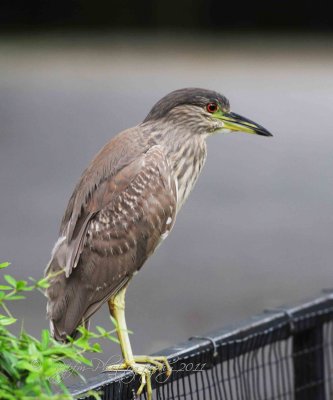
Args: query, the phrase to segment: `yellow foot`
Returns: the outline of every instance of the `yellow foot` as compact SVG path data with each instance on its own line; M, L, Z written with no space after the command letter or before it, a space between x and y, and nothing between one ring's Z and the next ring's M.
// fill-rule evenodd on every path
M137 393L138 397L141 394L145 386L147 387L147 394L148 400L152 400L152 393L151 376L158 371L162 372L165 368L166 377L170 377L172 370L168 361L166 357L160 356L134 356L132 360L126 361L124 363L120 364L111 365L106 367L105 371L115 371L126 370L130 369L136 374L140 375L141 379L141 383Z

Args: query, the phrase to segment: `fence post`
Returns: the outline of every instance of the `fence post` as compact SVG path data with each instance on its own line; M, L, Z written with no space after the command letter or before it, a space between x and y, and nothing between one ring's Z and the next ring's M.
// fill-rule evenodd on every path
M294 374L295 396L295 400L325 400L325 380L324 363L323 340L323 326L322 325L294 334L293 339L293 356Z

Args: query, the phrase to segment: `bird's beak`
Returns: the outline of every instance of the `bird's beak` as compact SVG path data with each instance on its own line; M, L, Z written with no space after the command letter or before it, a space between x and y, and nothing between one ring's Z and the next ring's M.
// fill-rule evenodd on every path
M233 112L228 113L224 113L221 117L221 119L224 123L224 128L233 131L238 131L243 132L265 136L274 136L263 127L252 121Z

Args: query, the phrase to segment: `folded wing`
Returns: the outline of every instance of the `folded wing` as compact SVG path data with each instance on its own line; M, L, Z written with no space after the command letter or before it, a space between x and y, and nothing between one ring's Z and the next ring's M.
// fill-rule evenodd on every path
M91 315L106 301L131 279L132 275L139 269L172 227L175 219L177 203L175 183L171 175L166 157L161 146L155 145L133 159L113 173L105 173L105 163L100 159L96 164L96 171L91 167L85 172L70 201L62 223L60 237L54 248L46 273L51 275L50 286L47 290L48 303L47 310L54 336L57 340L65 340L67 335L74 335L77 327L82 323L86 323ZM88 179L85 175L98 177L98 183L87 190L83 185Z

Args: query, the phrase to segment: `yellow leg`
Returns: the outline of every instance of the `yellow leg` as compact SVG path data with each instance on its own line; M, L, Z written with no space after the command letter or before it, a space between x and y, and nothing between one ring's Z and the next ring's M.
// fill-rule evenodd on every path
M148 400L151 400L152 394L151 375L157 371L162 371L165 367L166 375L170 376L172 370L166 357L160 356L155 357L149 356L134 356L132 351L125 319L125 297L127 286L123 287L116 295L109 300L109 306L110 312L117 324L116 329L124 361L123 364L111 365L106 368L106 371L116 371L130 369L141 377L141 383L137 393L137 396L141 394L145 386L147 387L147 392Z

